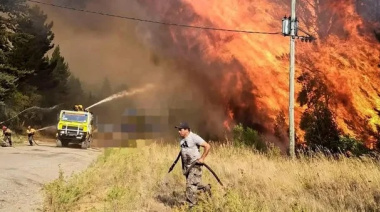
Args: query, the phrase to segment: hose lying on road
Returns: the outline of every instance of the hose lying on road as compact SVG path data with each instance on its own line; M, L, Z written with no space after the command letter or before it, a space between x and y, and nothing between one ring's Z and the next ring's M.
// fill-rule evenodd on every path
M39 145L34 139L33 141L38 147Z
M210 171L220 184L220 185L224 186L219 178L216 174L207 164L203 163L198 163L197 159L196 161L194 161L186 171L184 175L187 176L188 176L188 175L190 171L195 165L199 165L204 166Z

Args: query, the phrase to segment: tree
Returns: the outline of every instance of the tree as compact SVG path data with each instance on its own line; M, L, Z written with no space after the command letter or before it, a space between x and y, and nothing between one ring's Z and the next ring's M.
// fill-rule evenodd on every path
M17 77L11 74L7 73L7 71L5 71L6 67L2 67L2 65L0 65L0 99L4 100L9 96L8 94L12 92L16 87Z
M317 102L313 107L306 110L303 114L301 119L300 128L305 131L305 139L308 145L313 146L311 147L322 146L328 148L334 151L338 151L339 143L339 138L340 132L334 119L333 115L325 103L321 102Z
M257 131L252 129L248 127L244 128L242 124L240 122L238 125L234 126L233 131L233 141L235 146L244 146L251 147L257 150L261 151L265 151L267 150L267 146L265 142L261 136Z
M69 100L68 83L68 78L71 76L68 65L65 61L65 60L61 55L59 46L57 46L54 50L52 57L49 61L49 66L53 69L51 73L51 76L49 80L55 85L52 89L41 91L45 94L43 95L49 98L44 99L43 105L50 106L58 104L65 102Z
M279 139L282 141L288 141L289 135L289 130L288 132L289 127L286 122L285 115L284 111L282 109L278 115L277 115L274 128L274 135Z
M17 25L15 29L15 37L11 40L14 47L10 56L10 63L19 69L32 71L33 75L21 81L37 87L40 92L54 88L55 84L52 80L52 73L55 67L53 67L49 64L49 60L45 54L55 46L52 42L55 36L51 30L53 23L46 24L47 16L36 6L28 9L26 15L16 17ZM25 39L17 39L20 37Z
M20 77L22 77L25 72L18 69L9 62L9 55L14 47L11 41L12 37L13 39L17 38L21 43L25 40L21 38L28 37L25 35L18 37L13 32L15 24L12 18L20 10L21 6L24 1L18 0L0 0L0 12L4 14L0 16L0 99L5 100L9 99L11 93L14 92L17 87L17 83Z
M297 79L302 85L302 89L298 96L297 100L301 106L307 105L307 108L301 117L300 128L305 131L305 140L310 147L322 146L337 152L339 144L339 138L340 132L336 123L333 115L329 108L330 99L332 95L323 80L323 78L317 75L313 76L309 72L305 72Z
M14 15L22 13L28 8L26 4L25 5L25 0L0 0L0 12L5 14L10 17L14 16ZM3 20L8 19L6 16L1 16L0 19Z
M6 88L5 93L5 102L7 106L11 105L9 112L10 115L14 115L27 108L33 106L38 106L41 104L42 96L46 90L54 88L55 84L53 83L51 74L54 68L49 66L49 59L44 55L53 47L52 42L54 36L51 30L52 24L45 24L47 18L37 6L30 8L24 1L20 1L8 2L6 6L2 8L7 15L2 18L2 28L3 30L1 42L3 51L3 64L0 68L3 73L1 87ZM19 116L11 122L20 128L20 119L30 119L36 123L42 123L42 114L34 111ZM5 86L10 83L13 87ZM18 127L14 126L14 129Z
M25 0L0 0L0 87L1 109L0 113L1 121L14 116L24 109L34 106L49 107L64 102L71 108L73 104L81 103L85 97L80 81L76 78L71 76L69 67L64 58L61 54L59 46L54 49L51 59L46 54L54 48L53 40L54 36L52 29L53 23L47 21L47 17L38 6L29 7ZM16 131L21 130L22 125L26 121L35 125L42 125L51 124L52 118L51 114L45 114L40 111L29 111L6 123Z

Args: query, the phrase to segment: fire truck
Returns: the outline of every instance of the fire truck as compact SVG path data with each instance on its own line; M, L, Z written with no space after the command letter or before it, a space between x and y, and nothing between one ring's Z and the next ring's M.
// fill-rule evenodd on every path
M94 122L94 117L92 113L87 110L83 110L82 105L75 105L72 110L61 110L58 116L57 130L56 137L56 147L67 147L71 143L80 144L82 149L86 149L90 147L92 139L93 134Z

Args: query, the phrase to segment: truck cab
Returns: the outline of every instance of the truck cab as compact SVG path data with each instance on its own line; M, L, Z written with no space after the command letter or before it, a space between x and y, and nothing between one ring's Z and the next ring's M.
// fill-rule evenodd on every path
M65 110L61 110L58 116L57 132L56 137L56 145L61 148L62 146L67 147L71 143L80 144L83 149L87 149L89 147L92 140L93 130L93 116L91 112L85 111Z

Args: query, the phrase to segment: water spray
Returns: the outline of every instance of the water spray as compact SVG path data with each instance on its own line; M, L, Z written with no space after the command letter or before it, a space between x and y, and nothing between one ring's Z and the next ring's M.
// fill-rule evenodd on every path
M148 85L142 88L135 89L130 91L123 91L112 95L90 106L86 108L86 110L101 104L107 102L111 101L115 99L127 96L130 96L139 93L147 91L149 89L155 87L151 84L148 84Z
M35 130L35 132L36 132L44 130L51 128L56 127L56 125L52 125L50 126L45 127ZM33 142L38 146L40 145L33 139Z
M35 130L35 132L36 132L44 130L51 128L56 127L56 125L52 125L50 126L45 127Z
M4 121L0 122L0 124L2 124L6 122L15 118L22 113L26 112L26 111L35 109L38 110L49 111L54 109L58 107L58 106L64 104L63 103L47 108L43 108L35 106L33 106L22 111L17 114L9 119Z

